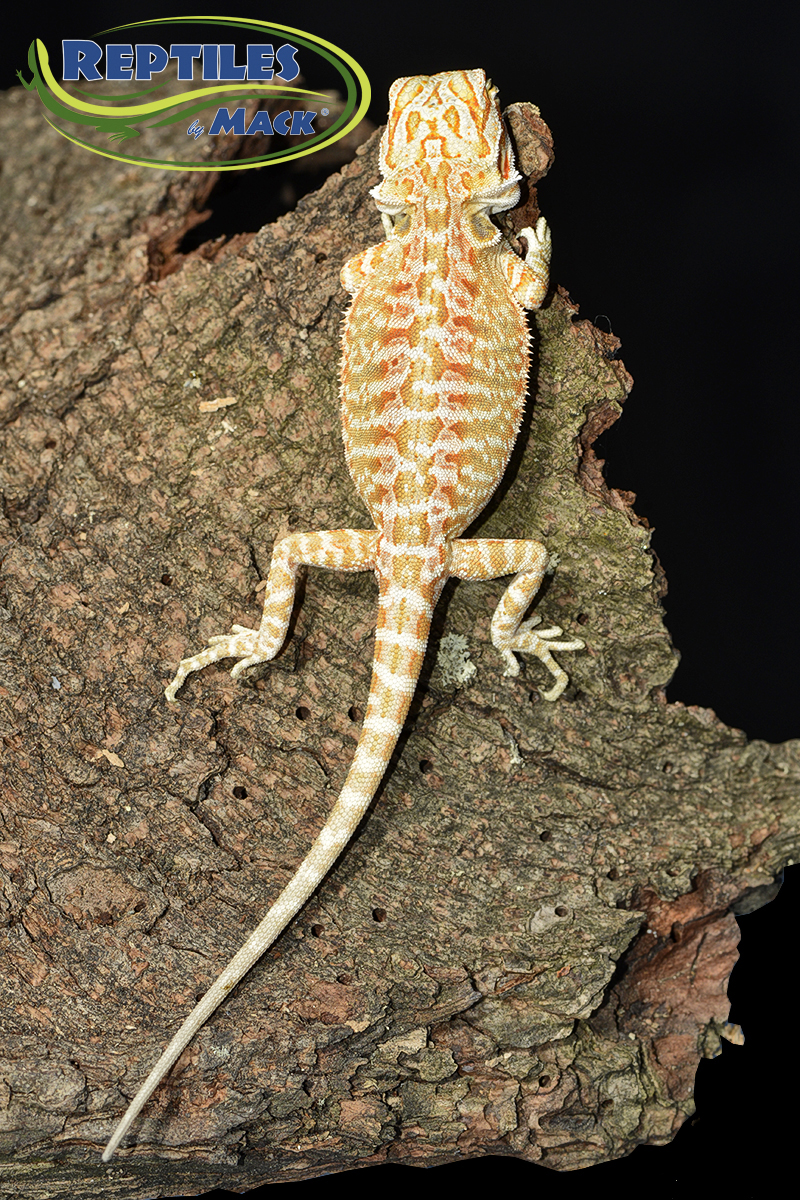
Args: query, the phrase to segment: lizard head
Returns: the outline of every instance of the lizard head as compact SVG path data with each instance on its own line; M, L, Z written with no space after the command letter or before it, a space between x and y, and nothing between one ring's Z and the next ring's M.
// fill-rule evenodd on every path
M382 212L392 216L431 188L431 177L446 169L450 181L448 190L465 200L474 199L488 214L514 206L519 200L518 180L511 145L501 115L497 91L480 68L398 79L390 88L390 111L380 148L380 168L385 180L371 192Z

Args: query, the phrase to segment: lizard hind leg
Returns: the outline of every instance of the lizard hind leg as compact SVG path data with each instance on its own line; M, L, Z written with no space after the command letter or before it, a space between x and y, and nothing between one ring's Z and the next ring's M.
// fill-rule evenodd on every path
M572 651L584 648L585 643L579 639L556 641L563 633L559 626L537 630L542 618L536 615L523 621L524 614L540 587L549 559L544 546L535 541L508 539L461 539L451 543L450 574L459 578L475 580L495 578L517 572L501 598L491 622L492 641L503 657L506 676L517 676L521 670L513 651L535 654L555 678L553 687L541 693L544 700L555 701L568 685L568 676L552 656L552 650Z
M168 700L174 703L177 692L189 674L221 659L234 658L239 659L230 672L234 678L248 667L274 658L284 644L294 602L297 570L302 565L350 571L374 569L377 540L377 532L364 530L334 530L290 535L277 542L274 548L267 584L262 617L258 630L234 624L232 634L212 636L205 649L181 662L174 678L164 692Z

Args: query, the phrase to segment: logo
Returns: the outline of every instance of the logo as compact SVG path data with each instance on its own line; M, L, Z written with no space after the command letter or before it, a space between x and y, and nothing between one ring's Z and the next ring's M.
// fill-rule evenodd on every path
M109 41L104 47L91 39L66 39L62 42L63 80L74 85L68 92L53 75L47 50L40 38L31 43L27 59L32 80L17 72L25 88L36 91L46 111L45 119L60 135L91 152L126 163L180 171L231 171L261 166L306 156L344 137L359 123L369 106L371 91L366 73L352 57L326 40L287 26L231 17L173 17L112 27L97 37L154 26L211 25L216 38L231 30L247 31L247 49L238 51L233 41L171 42L168 48L155 42ZM250 137L247 156L230 161L195 158L198 141L230 133ZM329 95L296 85L302 67L312 77L314 54L329 63L338 74L343 102L334 106ZM159 158L156 150L146 153L148 131L183 122L188 141L187 157ZM85 84L104 80L130 87L122 92L87 91ZM74 127L91 127L107 135L108 146L85 140ZM274 146L274 134L291 141ZM122 146L137 137L143 140L134 146ZM167 79L157 81L170 68Z

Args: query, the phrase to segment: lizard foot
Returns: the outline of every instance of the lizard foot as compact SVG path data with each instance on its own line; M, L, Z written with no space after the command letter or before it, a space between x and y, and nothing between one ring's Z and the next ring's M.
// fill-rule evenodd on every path
M519 676L520 666L512 651L533 654L540 659L557 681L549 691L540 693L546 701L554 701L561 695L568 683L568 677L566 673L552 657L551 650L578 650L584 648L585 644L582 640L556 641L551 639L560 637L563 632L561 627L556 626L534 632L534 627L540 624L542 618L535 615L526 621L522 622L516 632L501 645L497 645L506 665L505 676Z
M235 678L248 667L274 658L280 646L261 636L260 631L233 624L233 632L228 635L220 635L210 638L206 648L197 654L180 662L176 675L164 692L168 701L175 702L177 692L189 674L221 659L232 658L240 659L231 670L231 677Z

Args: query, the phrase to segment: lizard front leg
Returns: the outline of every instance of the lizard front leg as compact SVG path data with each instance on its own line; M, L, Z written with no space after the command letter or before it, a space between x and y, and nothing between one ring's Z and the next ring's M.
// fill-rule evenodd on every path
M535 629L542 620L536 615L526 621L522 619L539 588L548 562L548 555L544 546L535 541L506 539L461 539L450 543L449 573L459 579L486 580L517 572L501 598L491 623L491 639L506 663L506 676L517 676L520 669L513 651L535 654L556 679L555 685L541 696L548 701L555 701L567 686L568 676L551 655L551 650L576 650L584 648L583 640L553 641L562 635L562 628Z
M302 565L349 571L374 570L377 541L377 532L364 530L336 530L290 535L280 540L274 547L267 584L261 623L257 630L235 625L231 634L212 637L204 650L182 661L173 680L164 692L168 700L174 703L177 691L189 674L221 659L234 657L240 660L230 671L234 678L248 667L274 658L284 643L294 603L297 570Z

